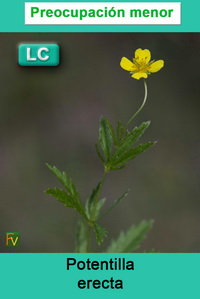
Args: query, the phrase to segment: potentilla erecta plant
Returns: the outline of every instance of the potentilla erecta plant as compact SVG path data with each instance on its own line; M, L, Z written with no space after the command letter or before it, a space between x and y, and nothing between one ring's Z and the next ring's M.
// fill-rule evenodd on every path
M91 247L93 235L95 235L97 242L100 246L106 237L110 237L106 228L102 224L102 217L111 212L129 193L125 192L108 207L105 209L106 198L101 198L101 196L105 181L110 174L114 171L123 169L127 164L152 146L157 142L149 142L142 144L138 144L139 139L150 125L150 121L144 122L137 127L130 128L132 121L145 105L147 98L147 85L146 80L150 74L158 72L164 65L164 60L159 60L155 61L151 59L151 52L147 49L142 50L140 48L135 51L134 57L132 61L123 56L120 62L120 66L125 70L129 72L132 78L138 80L142 79L144 82L144 98L141 106L125 124L119 121L115 128L106 118L101 118L100 123L98 143L95 146L98 157L103 166L103 172L102 177L93 190L85 202L81 198L79 193L75 185L70 177L66 173L59 170L54 166L47 164L48 168L56 177L60 182L63 188L48 188L45 192L55 198L66 207L74 209L79 215L79 219L77 227L76 236L75 252L82 253L93 252ZM132 225L126 232L120 232L119 236L116 240L112 240L108 248L104 251L110 253L125 253L132 252L139 248L147 233L152 228L153 220L143 221L136 225Z

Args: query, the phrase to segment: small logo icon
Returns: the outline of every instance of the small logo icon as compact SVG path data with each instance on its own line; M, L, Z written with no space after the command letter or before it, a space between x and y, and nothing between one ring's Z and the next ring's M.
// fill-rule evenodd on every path
M7 232L6 235L6 246L13 247L19 246L20 244L20 233L18 232Z
M58 66L60 62L60 48L58 44L25 44L23 43L18 46L18 62L20 66Z

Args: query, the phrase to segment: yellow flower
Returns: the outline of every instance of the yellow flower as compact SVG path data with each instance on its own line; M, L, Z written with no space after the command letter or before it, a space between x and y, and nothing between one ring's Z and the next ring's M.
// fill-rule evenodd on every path
M135 58L133 58L133 62L128 59L124 56L121 60L120 65L124 70L129 71L133 78L138 79L142 78L146 78L152 73L158 72L164 65L164 61L162 60L154 61L150 61L151 59L151 54L149 50L147 49L142 50L141 48L140 48L135 51Z

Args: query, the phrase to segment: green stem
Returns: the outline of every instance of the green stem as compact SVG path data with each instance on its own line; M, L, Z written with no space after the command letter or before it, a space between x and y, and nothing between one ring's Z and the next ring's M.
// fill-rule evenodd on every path
M145 79L144 80L144 86L145 92L144 99L142 104L135 114L131 117L127 123L125 128L127 129L127 128L134 118L137 116L144 106L146 102L148 93L147 86Z
M125 127L125 129L126 131L129 125L132 121L142 109L144 106L146 102L147 98L148 91L147 90L147 85L145 79L144 80L144 91L145 89L144 99L142 104L135 114L133 115L127 123ZM86 219L88 226L87 246L87 252L91 252L91 248L92 230L92 224L90 220L85 216L87 215L83 215ZM104 169L104 172L102 178L100 182L100 186L97 194L96 199L95 205L97 205L99 200L100 194L101 194L104 183L109 172L109 170Z

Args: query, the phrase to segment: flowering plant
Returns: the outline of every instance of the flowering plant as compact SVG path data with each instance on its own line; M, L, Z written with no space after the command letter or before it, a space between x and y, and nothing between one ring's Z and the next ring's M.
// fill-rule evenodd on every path
M127 196L128 192L125 192L117 199L108 208L103 210L106 200L101 198L101 193L106 179L109 174L114 171L123 169L129 161L134 159L149 148L153 146L156 142L148 142L143 144L135 145L150 125L150 121L144 122L137 127L129 129L130 124L136 116L142 109L146 103L147 95L147 85L145 79L152 73L158 72L164 65L164 60L151 61L151 54L149 50L136 49L133 62L124 57L121 59L120 66L131 73L132 78L137 79L143 78L145 93L143 103L134 115L130 119L124 126L119 120L115 129L107 119L101 118L100 122L99 137L96 147L97 154L103 166L103 172L102 177L84 204L80 197L79 192L70 178L66 173L59 170L54 166L47 165L51 172L55 175L62 185L62 189L58 188L48 188L45 192L54 197L65 206L73 209L79 214L80 218L77 228L75 252L83 253L92 251L91 246L92 233L96 234L96 242L100 245L108 234L107 230L103 226L99 224L102 216L107 214ZM136 225L131 226L125 233L121 232L118 238L112 241L106 252L112 252L116 253L123 252L132 252L138 248L148 232L152 228L153 220L143 221Z

